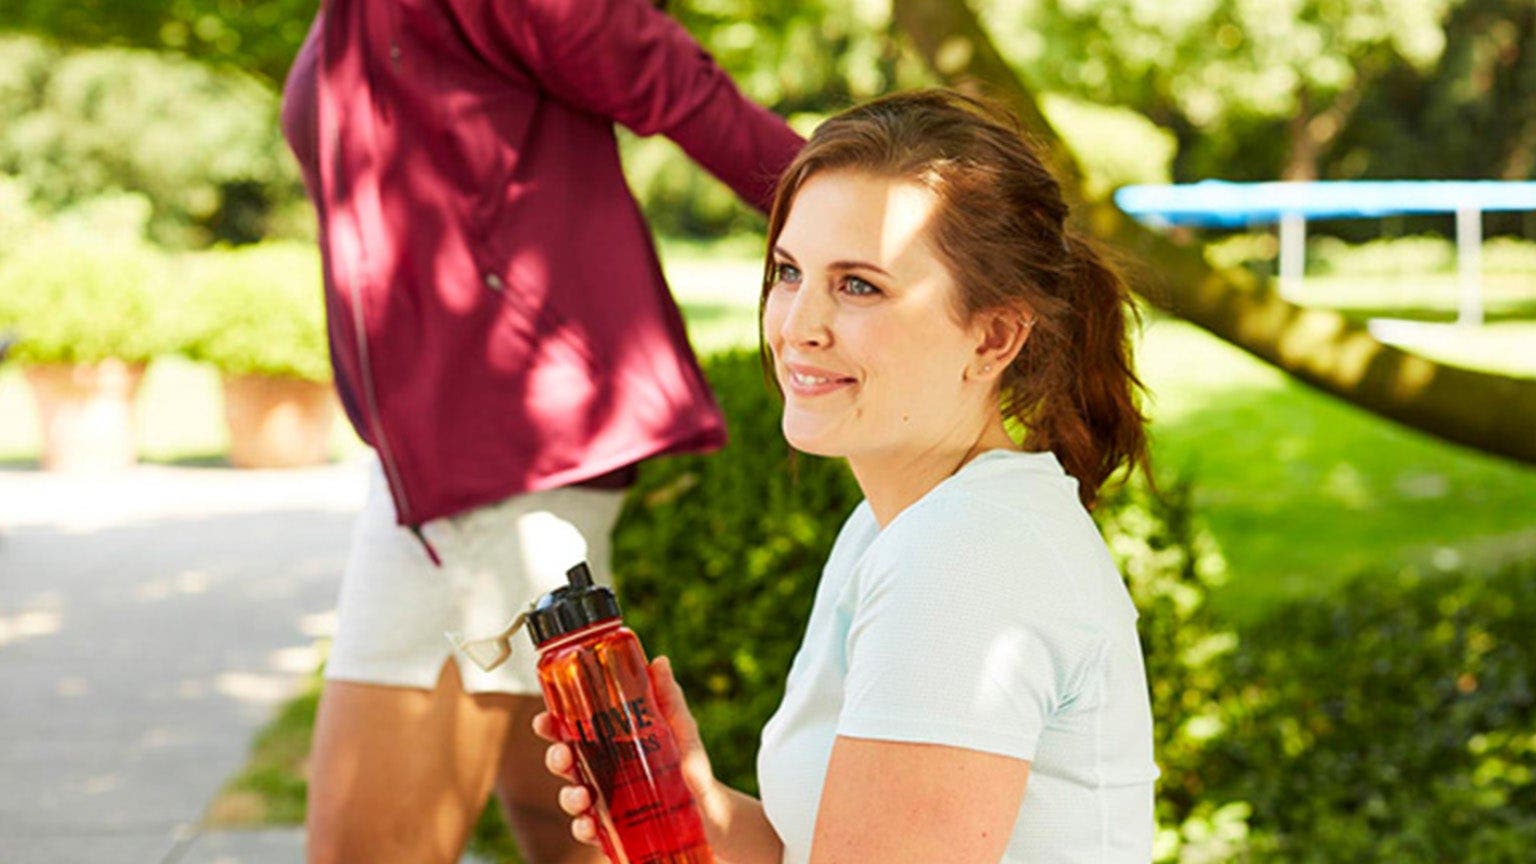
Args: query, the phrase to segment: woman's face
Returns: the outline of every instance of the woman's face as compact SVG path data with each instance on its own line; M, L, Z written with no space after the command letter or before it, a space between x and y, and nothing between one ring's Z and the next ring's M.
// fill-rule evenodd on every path
M901 460L970 446L985 420L990 387L965 375L977 367L982 333L957 321L956 282L930 246L930 226L939 200L920 184L853 171L830 171L813 175L799 189L773 251L774 279L764 302L763 327L785 403L782 425L787 441L799 450L817 455Z

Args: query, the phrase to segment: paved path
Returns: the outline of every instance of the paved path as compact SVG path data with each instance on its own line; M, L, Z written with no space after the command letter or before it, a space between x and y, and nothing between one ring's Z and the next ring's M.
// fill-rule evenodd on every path
M0 860L7 864L261 864L300 861L303 835L295 830L204 834L196 824L219 787L244 761L250 737L316 665L315 640L328 634L352 515L361 504L367 478L361 462L312 469L270 472L146 465L113 475L73 476L0 469L0 731Z

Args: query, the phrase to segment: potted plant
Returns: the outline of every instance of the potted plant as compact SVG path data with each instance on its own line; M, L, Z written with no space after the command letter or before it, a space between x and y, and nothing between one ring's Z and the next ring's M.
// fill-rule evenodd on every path
M108 470L131 465L138 458L133 404L147 362L172 348L173 339L157 292L165 282L164 256L136 238L109 234L103 237L62 224L35 231L0 258L0 331L16 335L9 357L22 365L37 403L42 442L41 462L47 470Z
M331 387L318 254L310 244L271 241L244 247L215 249L189 254L184 260L188 296L184 299L183 352L193 360L209 363L221 371L231 465L249 468L293 467L323 463L328 457L336 401Z

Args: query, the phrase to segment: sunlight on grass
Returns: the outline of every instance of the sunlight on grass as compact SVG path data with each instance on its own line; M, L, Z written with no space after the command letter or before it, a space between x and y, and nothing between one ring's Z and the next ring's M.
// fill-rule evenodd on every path
M1154 460L1161 472L1191 475L1195 482L1197 511L1211 529L1229 563L1232 578L1214 600L1220 610L1246 619L1276 601L1304 594L1325 593L1352 574L1367 569L1393 569L1412 563L1438 565L1450 557L1500 562L1530 547L1531 513L1536 512L1536 470L1449 444L1381 419L1292 381L1281 373L1183 322L1166 319L1149 322L1138 361L1152 393Z
M1468 368L1518 376L1536 378L1536 321L1495 321L1478 328L1465 329L1448 323L1394 322L1394 334L1382 336L1402 348L1438 361Z

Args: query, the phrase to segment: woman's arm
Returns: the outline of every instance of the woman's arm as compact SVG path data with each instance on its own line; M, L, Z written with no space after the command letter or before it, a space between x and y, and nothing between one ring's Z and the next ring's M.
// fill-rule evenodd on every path
M668 658L660 657L651 663L650 674L660 712L667 720L680 750L682 774L700 809L708 842L717 859L726 864L780 864L783 850L782 842L768 821L760 801L716 780L696 723L688 709L681 688L674 679ZM561 790L559 804L572 819L572 834L579 842L598 846L595 822L590 814L592 800L589 789L581 785L570 785ZM547 769L574 784L578 784L572 748L559 742L553 717L543 712L534 719L534 732L553 742L546 754Z
M811 864L864 864L875 861L887 864L942 862L946 864L996 864L1003 854L1018 816L1030 769L1030 761L950 746L886 741L838 736L833 746L814 831Z

